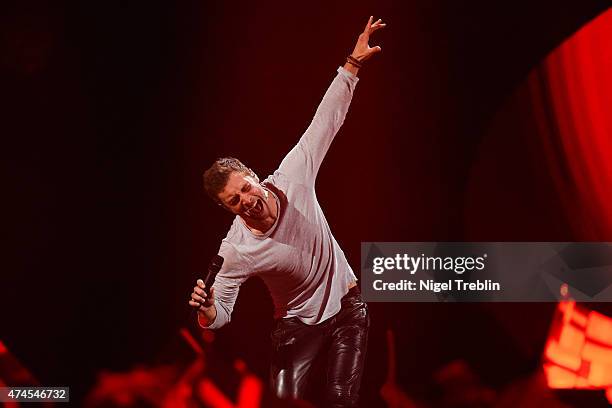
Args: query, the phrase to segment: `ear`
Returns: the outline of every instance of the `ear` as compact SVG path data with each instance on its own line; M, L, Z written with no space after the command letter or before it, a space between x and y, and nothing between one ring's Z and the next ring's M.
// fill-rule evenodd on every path
M217 205L224 209L224 210L229 212L232 213L232 211L226 207L223 203L219 202L217 202Z

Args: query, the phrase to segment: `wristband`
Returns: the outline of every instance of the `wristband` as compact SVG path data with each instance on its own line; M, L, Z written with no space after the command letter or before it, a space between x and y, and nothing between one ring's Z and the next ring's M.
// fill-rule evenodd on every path
M363 64L362 62L361 62L351 55L350 54L347 58L346 62L358 68L362 68Z

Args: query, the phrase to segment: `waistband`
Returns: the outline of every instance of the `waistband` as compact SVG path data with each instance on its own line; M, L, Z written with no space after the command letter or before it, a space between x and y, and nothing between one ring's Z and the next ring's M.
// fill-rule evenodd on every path
M358 284L350 289L349 290L346 295L343 296L343 299L352 297L360 295L361 294Z

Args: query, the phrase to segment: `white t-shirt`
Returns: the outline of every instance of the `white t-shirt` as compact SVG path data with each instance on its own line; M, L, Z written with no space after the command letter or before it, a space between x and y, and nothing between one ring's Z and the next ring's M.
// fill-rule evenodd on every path
M251 276L259 276L267 285L275 306L275 318L285 318L296 317L306 324L313 325L324 321L339 312L341 305L341 298L347 293L349 284L356 281L356 277L332 233L315 194L315 180L322 161L335 135L344 121L358 78L342 68L338 68L338 72L323 98L310 125L297 144L285 157L277 170L261 184L273 192L279 205L279 215L274 226L263 235L254 235L237 215L220 247L219 254L225 260L214 284L217 315L215 321L207 328L216 329L229 322L240 285Z

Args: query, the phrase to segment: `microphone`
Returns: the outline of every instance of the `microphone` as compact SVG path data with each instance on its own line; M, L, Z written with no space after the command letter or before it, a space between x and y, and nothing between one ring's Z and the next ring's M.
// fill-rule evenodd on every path
M224 262L224 258L217 254L211 260L208 267L206 276L204 280L205 287L205 291L209 296L210 292L210 288L214 282L214 281Z
M224 262L224 258L217 254L211 260L208 266L207 272L204 281L205 286L206 285L205 291L209 296L210 292L210 288L214 282L216 276L220 270ZM197 310L199 310L202 304L198 302L198 307L193 306L190 311L188 321L185 321L180 331L182 335L194 349L198 355L202 353L201 349L193 339L193 336L191 336L186 328L188 326L188 322L192 322Z
M208 266L207 273L204 279L205 288L204 290L207 295L210 295L210 288L214 282L215 278L217 274L220 270L224 262L224 258L217 254L211 260ZM202 307L202 303L198 302L198 306L193 306L189 315L189 320L192 320L197 310L198 310Z
M210 289L214 281L224 262L224 258L217 254L211 260L208 266L207 273L204 279L205 288L204 290L207 295L210 295ZM200 309L202 307L202 303L198 302L199 305L197 307L193 307L191 315L193 315L195 311Z

